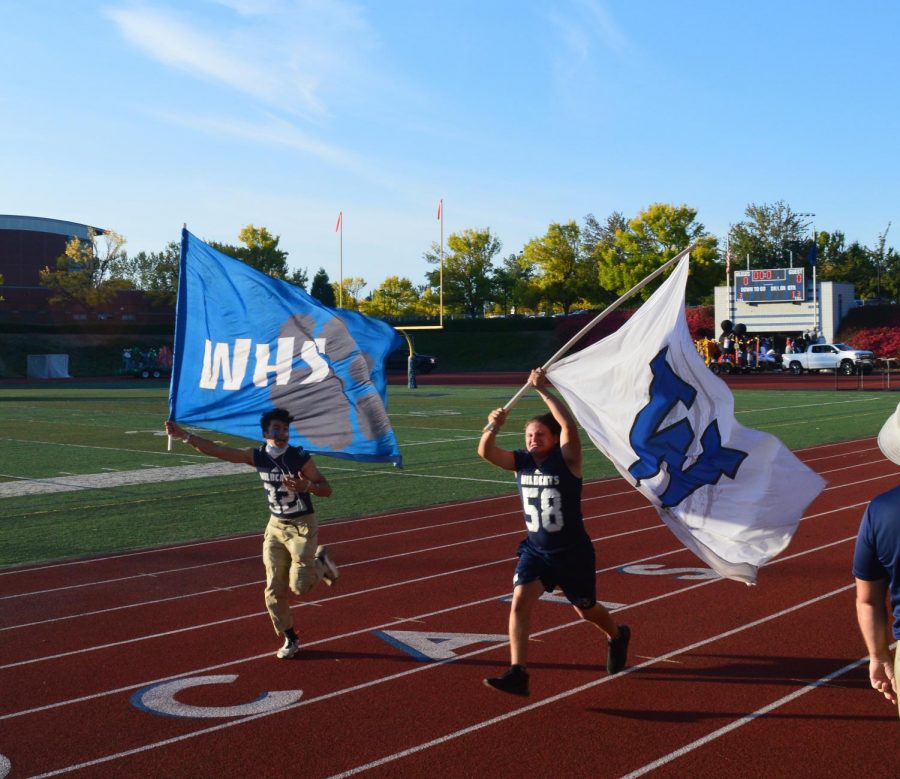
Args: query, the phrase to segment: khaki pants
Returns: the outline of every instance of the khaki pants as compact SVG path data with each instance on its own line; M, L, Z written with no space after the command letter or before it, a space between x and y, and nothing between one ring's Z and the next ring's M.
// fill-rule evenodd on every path
M310 514L287 522L271 516L265 531L263 545L263 560L266 572L265 603L276 633L281 634L293 627L293 618L288 600L288 589L301 596L310 592L322 578L322 565L315 557L318 541L318 528L315 514Z

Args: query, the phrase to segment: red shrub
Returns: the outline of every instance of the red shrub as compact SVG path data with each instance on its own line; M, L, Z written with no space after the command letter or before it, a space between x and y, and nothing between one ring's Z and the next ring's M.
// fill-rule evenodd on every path
M686 309L686 319L692 339L696 340L704 338L715 338L716 334L716 326L714 316L714 307L710 305L705 306L697 306Z
M877 357L887 357L900 358L900 329L891 327L861 329L854 332L848 330L845 334L842 330L841 339L858 348L871 350Z
M616 309L588 332L571 348L570 352L577 351L600 340L616 331L630 318L634 311L628 310ZM581 314L577 314L562 318L558 320L554 329L555 334L561 345L565 343L590 322L599 315L599 311L591 311Z
M635 311L617 309L593 328L574 345L570 351L577 351L617 331L632 315ZM715 338L714 310L712 306L699 306L686 309L686 317L691 336L695 340L705 337ZM601 312L593 311L559 319L554 329L557 338L561 345L565 343Z

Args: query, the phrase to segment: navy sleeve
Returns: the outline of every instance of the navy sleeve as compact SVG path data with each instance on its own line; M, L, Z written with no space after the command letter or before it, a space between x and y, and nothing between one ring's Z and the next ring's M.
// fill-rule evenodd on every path
M853 574L855 578L867 581L875 581L889 578L888 573L879 560L876 553L870 516L871 504L866 510L861 521L854 552L853 565Z

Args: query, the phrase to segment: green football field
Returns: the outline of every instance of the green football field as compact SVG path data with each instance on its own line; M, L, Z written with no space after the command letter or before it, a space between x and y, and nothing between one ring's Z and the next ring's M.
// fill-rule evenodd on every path
M224 465L177 442L169 453L162 424L167 414L167 387L159 384L134 385L71 383L65 385L0 387L0 567L89 555L262 530L268 514L255 470L236 468L234 473L197 477L195 465ZM388 407L403 456L404 468L317 456L317 463L334 487L333 497L315 503L320 520L347 518L413 507L514 493L513 476L483 463L474 452L488 410L506 404L517 388L494 386L429 386L416 389L391 386ZM897 394L875 391L735 391L736 416L742 424L775 434L793 449L874 435L897 404ZM523 420L545 408L530 392L517 405L499 440L511 449L521 445ZM585 439L585 478L592 479L615 475L613 466ZM210 432L211 438L238 445L257 444Z

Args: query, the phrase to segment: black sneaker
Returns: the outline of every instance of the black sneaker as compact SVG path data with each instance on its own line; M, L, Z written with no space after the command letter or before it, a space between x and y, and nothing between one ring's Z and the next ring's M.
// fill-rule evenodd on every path
M493 677L484 679L484 684L499 691L511 694L525 697L529 696L529 688L528 684L529 676L525 669L520 666L511 666L501 677Z
M626 625L619 625L619 634L617 638L608 641L607 671L610 675L618 673L625 668L627 659L627 651L630 638L630 628Z

